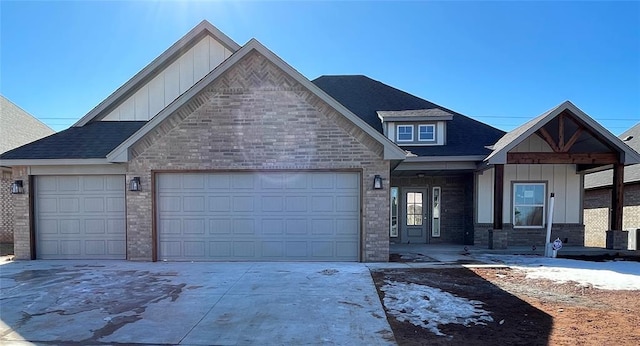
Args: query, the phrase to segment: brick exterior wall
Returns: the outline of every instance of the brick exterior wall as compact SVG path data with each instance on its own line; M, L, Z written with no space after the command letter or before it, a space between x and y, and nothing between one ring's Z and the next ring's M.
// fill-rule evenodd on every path
M427 203L425 207L428 211L428 233L427 242L434 244L465 244L465 232L473 233L473 174L468 174L445 176L405 177L392 177L391 186L399 187L402 194L402 188L414 187L417 188L428 188L428 192ZM431 237L431 217L432 187L441 187L441 236L436 238ZM400 195L399 223L404 222L404 218L402 214L404 199ZM473 234L468 234L467 236L469 243L473 238ZM399 233L401 236L401 230L399 227ZM397 240L401 241L400 236Z
M14 223L14 215L12 195L10 191L11 185L13 181L11 171L5 171L3 167L1 172L0 181L0 243L13 243Z
M610 218L611 192L611 188L585 190L584 199L585 244L585 246L602 247L606 247L606 231L610 229ZM640 183L626 184L624 187L623 230L627 230L640 229Z
M152 260L153 239L152 230L152 171L165 170L273 170L362 169L362 219L361 256L363 261L388 261L389 239L389 191L387 183L389 178L389 162L382 159L383 146L254 50L134 145L131 149L133 158L128 165L127 181L136 176L141 176L142 192L126 192L127 218L127 253L130 260ZM385 181L384 190L372 190L372 181L375 174L381 175Z
M17 166L12 168L12 175L14 180L23 180L24 194L12 195L13 199L14 217L14 249L15 259L22 260L26 260L31 259L31 250L32 246L31 241L31 211L29 203L31 190L27 167L21 166Z

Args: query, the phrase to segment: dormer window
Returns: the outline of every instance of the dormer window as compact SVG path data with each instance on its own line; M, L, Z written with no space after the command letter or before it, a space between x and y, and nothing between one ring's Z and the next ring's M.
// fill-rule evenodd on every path
M407 110L393 111L377 111L378 116L382 123L383 134L391 140L402 146L439 146L446 145L447 131L447 123L453 119L453 114L438 108L432 108L428 109Z
M414 139L413 134L413 125L398 125L397 128L397 142L413 142Z
M430 124L426 125L419 125L418 137L418 141L431 142L435 141L436 137L435 136L435 125L433 124Z

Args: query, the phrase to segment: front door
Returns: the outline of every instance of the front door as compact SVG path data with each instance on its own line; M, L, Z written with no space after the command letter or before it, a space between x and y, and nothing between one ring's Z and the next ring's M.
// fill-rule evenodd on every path
M403 209L401 243L427 243L427 209L425 203L427 200L427 189L417 188L408 188L403 190Z

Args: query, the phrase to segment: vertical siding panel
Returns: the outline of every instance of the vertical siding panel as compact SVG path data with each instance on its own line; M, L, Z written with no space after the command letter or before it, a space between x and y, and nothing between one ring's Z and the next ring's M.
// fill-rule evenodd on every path
M553 222L558 223L565 223L566 217L566 207L567 202L566 187L567 182L566 175L566 165L558 164L553 165L554 175L553 174L554 180L553 185L555 194L554 209L554 218Z
M182 94L191 87L194 83L194 53L192 48L181 56L178 61L179 69L179 93Z
M532 180L542 180L542 170L541 165L529 165L529 179Z
M580 215L582 210L582 206L580 202L580 193L582 188L581 183L580 175L575 173L575 165L567 165L566 168L567 179L566 190L566 213L565 211L566 218L565 223L580 223Z
M146 120L150 119L149 112L149 85L147 84L138 91L135 95L135 113L134 120Z
M477 213L476 217L479 223L489 223L493 222L492 218L493 212L493 185L494 169L493 168L483 172L477 176L477 201L476 199L477 207Z
M217 41L209 36L209 69L212 70L228 57L226 53L226 49Z
M209 35L195 45L193 49L194 51L194 83L198 81L211 71L209 64Z
M134 98L130 97L119 107L120 109L120 117L119 115L120 120L133 120L135 116L135 109Z
M516 166L516 180L529 180L529 165L521 164L517 165Z
M162 73L149 82L149 119L156 115L158 112L164 108L165 101L164 90L164 73Z
M179 84L180 84L179 77L179 66L177 62L172 63L174 64L169 65L166 69L164 73L164 106L169 104L179 96L180 89Z

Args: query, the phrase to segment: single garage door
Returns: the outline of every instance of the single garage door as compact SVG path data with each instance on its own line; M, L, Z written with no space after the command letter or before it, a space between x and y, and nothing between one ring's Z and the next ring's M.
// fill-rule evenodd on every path
M92 175L90 176L37 176L35 180L36 250L37 257L41 259L126 259L125 240L125 179L123 175Z
M360 177L359 173L333 172L263 172L235 173L163 173L157 175L158 206L158 224L159 260L238 260L261 261L284 260L333 261L357 261L359 252L360 206Z

